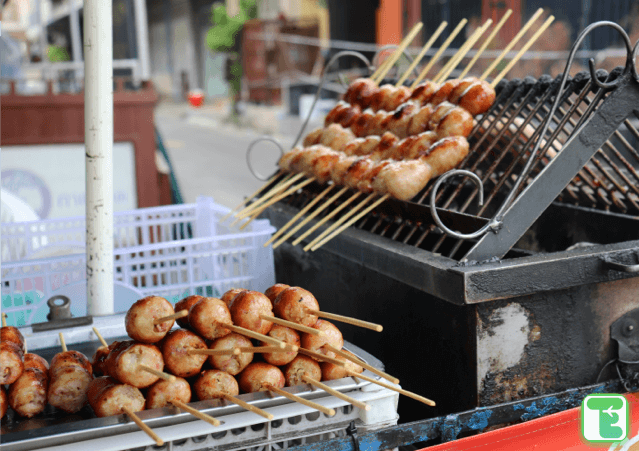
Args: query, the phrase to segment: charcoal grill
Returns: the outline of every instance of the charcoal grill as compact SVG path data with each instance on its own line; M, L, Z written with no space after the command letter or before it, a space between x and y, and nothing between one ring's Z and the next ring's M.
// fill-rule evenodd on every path
M438 402L433 416L555 392L594 383L605 364L617 355L610 338L611 323L638 306L639 270L639 77L634 63L639 46L632 47L627 34L615 23L596 23L583 32L573 48L564 75L555 79L547 76L500 82L493 107L476 124L469 138L472 150L459 168L477 174L484 186L476 187L454 170L441 185L433 182L411 202L387 201L317 251L308 253L286 243L275 250L277 280L306 287L316 295L323 309L382 323L385 327L384 337L344 326L344 338L368 343L410 391L428 390ZM568 78L572 60L580 43L592 29L604 25L616 28L621 34L628 53L626 66L609 72L594 69ZM324 188L313 184L274 205L264 212L274 226L281 227ZM402 399L399 408L401 422L423 418L425 413L416 403ZM480 189L483 194L483 205L478 205ZM601 378L614 376L604 371ZM346 193L337 205L353 193Z

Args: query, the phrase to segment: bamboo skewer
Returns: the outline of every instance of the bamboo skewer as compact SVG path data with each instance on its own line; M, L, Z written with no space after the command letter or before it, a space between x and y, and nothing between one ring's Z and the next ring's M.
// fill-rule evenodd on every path
M2 327L7 327L7 322L6 317L7 319L7 314L3 312L1 318L2 323Z
M221 422L217 419L209 415L203 413L198 410L191 407L181 401L177 400L172 400L170 403L182 410L183 410L200 419L214 426L220 426Z
M514 65L521 57L532 45L539 37L551 24L555 18L554 16L550 16L543 24L535 33L527 43L499 74L492 82L490 86L494 88L499 82L509 71Z
M257 195L274 181L283 173L280 171L265 182L265 184L253 193L247 197L247 198L234 208L228 213L219 220L222 222L229 218L235 212L239 210L248 202Z
M534 23L537 19L542 13L544 9L539 8L535 13L519 32L515 36L511 41L504 49L500 55L494 60L484 72L480 78L481 80L485 80L510 50L521 38Z
M426 53L432 46L435 41L447 26L449 22L443 21L424 46L420 52L416 57L409 67L398 81L394 87L398 87L402 85L406 79L423 58Z
M396 378L382 371L381 371L365 362L364 362L355 356L347 353L342 350L340 350L329 344L325 344L326 348L331 351L345 359L349 360L354 363L389 381L395 384L399 384L399 379Z
M142 364L138 364L137 368L154 375L164 380L172 382L176 380L176 376L168 374L161 371L159 371L148 366Z
M334 416L336 412L331 408L327 408L319 404L289 393L274 386L270 384L265 384L267 389L287 398L291 400L302 404L324 413L329 416Z
M477 52L473 58L462 72L459 77L461 80L467 74L474 65L481 55L492 41L503 26L512 13L512 9L508 9L502 18L494 28L488 37L480 47Z
M302 188L316 179L315 176L296 185L289 188L288 186L285 188L288 188L284 193L280 192L271 196L268 200L265 205L260 205L251 209L247 209L244 213L238 213L235 218L242 219L251 216L257 209L261 212L263 208L265 208L285 196L296 191L298 189Z
M315 245L310 251L314 251L318 249L333 238L360 219L369 212L383 202L391 195L385 194L372 204L354 217L349 220L339 228L330 235L325 238L320 242Z
M467 22L467 18L463 18L457 26L450 35L445 41L440 48L415 80L411 86L411 90L415 88L427 74L432 67L442 54L448 47L453 40L461 30Z
M338 391L322 383L321 382L306 375L303 375L302 378L303 381L315 387L323 390L330 394L351 404L354 406L366 411L370 411L372 406L357 400Z
M291 244L296 245L306 237L323 224L329 220L339 212L345 208L351 203L357 199L362 193L360 192L356 192L352 196L330 213L319 221L313 226L306 231ZM326 208L330 202L328 202L323 206L318 209L318 210Z
M187 349L187 355L211 355L215 356L224 355L238 355L242 352L239 347L234 348L226 349Z
M269 421L274 419L274 415L271 414L244 401L239 399L234 396L228 394L224 394L223 397L227 400L238 405L243 408L259 415L269 420Z
M108 348L108 344L107 343L101 334L97 329L96 327L92 327L92 329L98 338L101 343L104 347Z
M67 348L63 334L60 331L59 336L60 342L63 352L67 352Z
M347 371L350 377L360 378L364 380L375 384L391 390L404 395L421 402L430 406L436 406L435 402L429 399L411 392L394 386L355 372L348 370Z
M122 411L126 413L126 415L134 421L140 429L156 442L157 446L164 446L164 441L147 425L129 408L125 406L121 407Z
M419 32L423 26L423 22L418 22L413 28L402 42L395 52L391 55L390 60L386 67L380 71L379 75L376 80L372 80L378 85L382 81L388 72L397 61L411 42L412 42Z
M235 216L237 217L244 214L245 212L250 211L256 208L263 203L284 189L288 188L292 184L296 181L305 175L302 173L294 174L290 173L283 179L277 185L271 189L261 197L251 204L247 206L238 212Z
M348 190L348 187L342 187L338 192L333 195L322 205L315 210L304 219L273 245L273 249L275 249L284 242L302 227L329 205L337 199L344 193Z
M230 325L223 323L218 323L222 326L236 333L265 342L284 349L288 347L296 347L266 335L255 332L238 326Z
M324 196L330 192L335 185L330 185L317 196L307 205L301 210L290 220L275 233L266 242L262 247L267 247L271 243L275 241L280 236L293 224L302 216L321 200Z
M241 347L236 349L240 349L240 353L275 353L290 352L287 350L282 350L281 348L274 346L259 346L257 347Z
M301 332L310 334L315 336L322 337L326 335L323 331L306 326L279 318L262 314L260 314L260 319L267 321L296 330Z
M378 332L382 332L383 326L373 323L345 316L327 312L311 309L306 308L305 311L310 314L329 319L369 329Z
M344 362L334 358L303 348L300 348L298 352L302 354L313 358L320 361L323 361L334 364L341 367L346 367Z
M156 325L169 321L181 318L188 316L188 311L186 310L182 310L173 314L153 320L153 324Z

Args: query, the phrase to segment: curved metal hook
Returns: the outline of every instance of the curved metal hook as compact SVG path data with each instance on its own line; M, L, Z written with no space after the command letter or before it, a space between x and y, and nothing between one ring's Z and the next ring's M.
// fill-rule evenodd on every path
M603 26L610 26L618 31L622 37L627 50L627 55L626 66L624 70L623 75L627 74L631 65L634 67L633 59L631 59L633 52L632 45L628 35L623 28L614 22L604 21L593 23L583 31L573 46L573 50L570 55L568 62L572 65L572 60L577 46L582 42L586 35L596 28ZM590 58L588 61L591 78L596 85L601 89L610 89L616 87L621 82L622 76L618 77L615 81L607 83L601 81L597 78L594 58Z
M465 170L456 169L458 170L451 170L439 177L432 189L430 197L430 208L431 214L436 224L448 235L454 238L461 239L472 239L483 235L490 230L496 230L501 226L501 222L494 220L490 220L487 224L477 231L469 234L464 234L453 231L443 224L437 212L436 203L437 192L441 184L447 179L453 176L462 175L469 177L475 184L479 192L479 205L483 206L483 182L475 173Z
M347 50L339 52L332 57L324 68L323 74L312 104L308 114L291 148L295 147L301 138L307 126L315 106L325 83L329 68L340 58L344 56L353 56L358 58L364 62L367 68L371 69L371 63L363 54L353 51Z
M632 54L631 67L633 74L634 77L637 82L639 82L639 75L636 63L636 61L639 56L639 40L638 40L635 45Z
M280 142L273 138L269 136L264 136L259 138L258 138L251 142L248 147L246 153L247 166L254 177L261 181L265 181L268 180L270 176L262 177L256 173L251 164L250 157L251 152L255 145L259 142L264 141L268 141L276 145L279 149L281 154L280 157L284 154L284 149Z
M384 46L380 47L374 55L371 61L372 67L377 67L376 61L379 57L383 51L390 49L396 48L400 45L396 44L389 44ZM402 54L409 62L409 64L412 64L414 60L405 49ZM417 66L412 69L413 74L414 72L418 77L419 73Z

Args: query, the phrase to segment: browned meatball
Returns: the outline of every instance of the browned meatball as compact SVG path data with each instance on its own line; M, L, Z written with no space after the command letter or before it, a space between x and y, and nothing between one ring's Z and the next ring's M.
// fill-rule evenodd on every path
M47 402L48 380L48 374L40 369L28 366L14 383L10 385L8 392L8 402L12 409L22 417L30 418L42 412L46 406Z
M300 347L300 338L298 332L290 328L276 324L274 324L268 335L274 338L294 346ZM263 355L264 360L268 363L277 366L282 366L292 361L297 355L297 351L286 351L288 352L265 353ZM261 342L262 346L267 346L268 344L264 342Z
M3 385L0 385L0 418L2 418L5 416L8 406L8 400L7 395L5 389Z
M174 314L175 313L171 304L164 298L157 296L149 296L135 302L128 311L125 318L125 325L127 333L132 339L144 343L156 343L163 339L167 333L173 326L175 320L170 320L154 325L154 320Z
M129 385L119 383L114 379L107 376L103 376L92 381L88 391L88 400L95 413L99 417L103 417L121 414L124 412L123 407L128 407L131 411L135 412L144 410L145 404L145 399L139 389Z
M283 388L285 385L285 379L281 370L275 366L269 364L257 362L259 363L252 363L239 375L238 380L239 386L243 392L251 393L259 391L268 391L267 385L271 385L277 388Z
M191 307L201 299L203 298L203 296L197 295L191 295L177 302L174 309L176 313L183 310L189 312ZM190 325L188 321L188 316L184 317L176 320L179 326L186 329L190 328Z
M335 356L336 359L344 362L345 366L344 367L328 362L321 362L320 365L322 372L322 380L325 381L340 379L349 376L348 371L352 371L356 373L362 373L364 369L363 367L355 363L340 356ZM347 351L343 350L343 352L353 355L353 354Z
M239 393L238 383L234 377L224 371L218 370L209 370L201 373L200 377L196 381L193 388L199 400L203 400L224 398L225 395L237 396Z
M248 290L241 288L232 288L224 293L220 299L230 308L231 303L235 297L236 296L240 293Z
M178 377L190 377L199 373L207 358L207 355L193 354L188 354L188 350L195 349L207 349L207 346L203 339L192 332L182 329L178 329L169 333L162 342L160 348L164 359L164 363L169 372Z
M191 399L191 389L189 383L184 379L179 377L174 380L176 381L159 380L150 387L148 389L146 393L146 409L162 408L163 407L175 400L185 403L189 403Z
M266 334L271 330L273 323L260 318L260 315L270 316L274 316L271 302L264 294L254 291L245 291L238 294L233 301L230 309L233 322L237 326L242 327L261 334Z
M15 343L10 341L2 341L0 344L0 384L10 384L16 381L22 373L24 369L24 365L23 360L24 356L23 349Z
M195 304L191 308L189 312L189 322L194 331L204 338L212 340L229 334L231 331L223 327L222 323L232 325L231 315L228 308L224 302L216 298L207 297L201 299Z
M49 369L49 365L47 361L39 355L31 353L24 354L24 365L25 369L28 368L35 368L39 369L45 373L48 374Z
M328 343L339 350L343 347L343 338L341 333L337 327L330 322L325 320L319 319L313 327L324 332L324 336L321 337L304 333L301 334L301 343L303 348L331 357L335 357L335 353L326 349L325 345Z
M49 404L68 413L74 413L80 410L87 402L87 390L93 378L92 371L92 365L84 354L76 351L59 352L51 361L49 376L50 376L47 396Z
M279 294L274 302L274 309L275 315L281 318L310 327L314 326L318 319L317 316L307 313L306 309L319 310L319 304L313 295L308 291L299 287L291 287L284 290Z
M145 365L157 371L162 371L164 366L163 356L159 349L153 345L138 343L134 341L124 341L117 344L111 351L105 362L104 367L109 375L118 381L125 384L131 385L137 388L145 388L151 385L157 381L160 377L143 370L139 365Z
M287 288L291 287L290 286L285 284L278 283L268 288L264 293L271 301L273 303L279 294L280 293Z
M12 342L19 346L23 353L25 353L25 342L24 338L18 328L11 326L6 326L1 328L0 329L0 342Z
M254 354L251 352L243 352L238 355L212 355L208 357L210 363L214 368L225 371L232 375L238 374L253 360ZM212 342L209 348L217 350L230 349L238 347L252 347L252 342L247 338L239 334L231 333Z
M302 378L303 376L307 376L317 381L321 381L322 374L319 363L313 359L304 355L298 355L296 358L284 367L283 371L285 378L286 386L293 386L306 383Z

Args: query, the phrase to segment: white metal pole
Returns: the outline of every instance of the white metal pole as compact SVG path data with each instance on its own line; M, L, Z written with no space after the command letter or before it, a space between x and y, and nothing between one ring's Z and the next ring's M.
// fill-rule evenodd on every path
M113 162L112 155L113 143L113 53L112 16L112 0L84 0L84 21L85 109L86 180L87 299L88 315L107 315L114 313L113 284Z
M141 68L140 75L141 80L146 81L150 79L149 39L147 20L146 0L134 0L135 11L134 11L136 26L137 53L139 64Z

